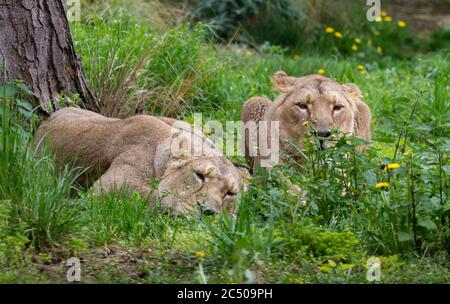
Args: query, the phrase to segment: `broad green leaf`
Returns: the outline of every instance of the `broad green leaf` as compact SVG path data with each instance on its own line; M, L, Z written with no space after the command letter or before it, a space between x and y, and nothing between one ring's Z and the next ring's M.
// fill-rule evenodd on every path
M429 230L433 230L437 228L436 224L430 219L426 219L419 221L418 226L424 227L425 228Z
M328 266L320 266L319 269L321 272L326 272L328 273L332 271L332 268Z
M17 90L16 89L13 85L7 84L2 84L4 85L0 85L0 98L6 98L15 96L17 94Z
M328 265L332 267L336 267L336 263L332 260L328 260Z
M377 183L377 178L376 174L372 171L366 171L364 174L364 176L368 185L373 185Z
M397 235L398 239L400 242L404 242L413 240L413 234L409 232L399 232Z
M32 91L23 83L21 82L17 82L16 84L17 88L18 88L23 92L29 95L33 95Z

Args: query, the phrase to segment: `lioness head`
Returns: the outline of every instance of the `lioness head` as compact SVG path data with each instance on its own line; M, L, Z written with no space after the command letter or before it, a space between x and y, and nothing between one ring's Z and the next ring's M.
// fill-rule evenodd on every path
M219 158L216 157L212 158L203 158L173 162L168 169L165 176L161 181L158 187L163 206L169 207L180 213L189 212L208 214L216 214L224 210L230 212L234 212L234 204L239 194L246 186L245 172L239 168L237 168L224 157Z
M216 214L223 210L234 213L234 204L241 191L245 191L248 181L249 175L248 170L236 166L218 151L211 142L203 138L197 145L204 143L199 155L194 155L185 152L190 149L192 141L186 138L181 149L186 150L179 153L175 153L171 150L171 156L167 164L163 177L158 186L158 192L161 202L164 207L168 207L174 210L178 213L193 212L193 213Z
M308 121L315 131L313 135L323 138L330 137L334 128L345 134L359 136L366 139L364 133L368 134L368 130L359 131L360 128L370 128L370 113L366 105L361 102L361 93L358 87L354 84L346 84L342 85L331 79L320 75L311 75L298 78L289 76L285 73L279 70L272 78L273 85L282 95L278 98L277 117L280 123L281 136L285 139L293 139L301 144L305 133L308 129ZM320 148L323 148L330 143L320 140ZM366 107L363 111L359 111L359 107ZM361 117L368 114L368 118Z

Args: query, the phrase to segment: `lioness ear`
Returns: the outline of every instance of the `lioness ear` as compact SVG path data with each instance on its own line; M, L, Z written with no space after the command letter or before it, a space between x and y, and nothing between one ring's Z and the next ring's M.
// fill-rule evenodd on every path
M272 77L272 83L275 89L282 93L287 93L292 90L295 85L296 81L296 79L297 78L288 76L284 71L277 71Z
M361 99L362 98L362 94L359 88L356 84L350 83L346 84L344 84L342 85L344 92L348 98L352 101L357 101Z

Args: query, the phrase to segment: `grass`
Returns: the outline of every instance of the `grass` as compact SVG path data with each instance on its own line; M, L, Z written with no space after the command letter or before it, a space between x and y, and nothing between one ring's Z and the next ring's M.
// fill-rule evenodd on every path
M11 86L11 96L7 96L6 87L3 87L2 110L1 115L2 121L0 137L1 143L0 176L0 200L5 211L9 212L9 216L5 216L5 225L12 233L27 236L31 245L40 248L50 242L57 242L61 236L69 232L71 224L75 221L78 206L70 199L68 195L77 176L74 171L64 167L61 171L54 167L52 156L46 156L40 159L34 158L34 149L31 135L27 127L22 125L19 120L24 114L29 117L30 113L24 112L18 117L17 113L19 105L26 105L25 101L14 95L19 93ZM23 89L23 85L19 83L16 89Z
M448 255L450 251L449 158L449 100L448 85L450 68L448 50L415 55L407 60L389 56L371 57L348 56L339 52L332 55L318 54L313 48L297 53L273 45L256 50L233 44L215 45L204 26L176 26L166 31L138 18L131 18L126 10L109 9L104 12L115 17L104 20L93 15L73 26L73 35L93 91L100 97L103 114L125 117L139 111L176 117L191 121L195 112L202 112L203 120L214 119L224 122L239 119L240 109L245 100L256 95L277 97L270 83L270 76L279 69L298 76L315 73L321 68L330 76L341 82L354 82L360 87L373 113L373 145L365 155L357 155L343 140L334 148L318 153L308 144L303 151L305 162L276 169L271 178L262 170L252 178L250 190L241 197L236 219L225 215L198 218L192 216L172 217L156 207L148 209L145 200L136 194L129 198L119 192L96 198L89 190L73 188L77 172L69 168L62 170L55 168L50 154L34 156L32 143L35 126L31 109L23 100L26 91L20 83L2 86L0 177L0 282L65 282L65 260L73 256L82 258L82 282L131 283L366 283L367 259L375 255L382 261L382 283L450 283ZM305 191L300 196L289 193L286 185L276 179L279 171ZM382 168L389 163L398 163L400 168L389 171ZM378 182L390 182L389 190L376 189ZM78 102L76 96L65 98L67 103ZM364 74L357 65L364 65Z
M203 26L197 26L191 32L187 26L181 26L162 34L146 24L139 24L134 17L119 10L114 19L105 21L95 16L82 24L74 24L74 39L82 57L86 58L84 65L93 92L98 96L101 113L109 116L122 117L146 111L155 114L167 116L178 115L190 105L189 101L193 96L202 101L206 101L207 96L202 96L203 91L201 86L213 77L212 69L202 56L203 46L203 41L206 37Z

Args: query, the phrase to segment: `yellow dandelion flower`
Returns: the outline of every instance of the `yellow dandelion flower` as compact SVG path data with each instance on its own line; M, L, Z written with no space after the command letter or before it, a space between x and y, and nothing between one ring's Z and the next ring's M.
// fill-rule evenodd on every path
M367 74L366 67L361 64L359 64L356 66L358 69L360 74L363 75Z
M353 49L351 50L355 52L358 51L358 46L356 45L352 45L351 49Z
M342 33L340 32L335 32L334 35L338 38L342 38Z
M381 15L382 17L386 17L388 15L386 11L381 11Z
M392 17L390 16L386 16L385 18L384 16L384 21L387 22L391 22L392 21Z
M403 153L403 156L406 157L411 157L413 155L411 151L407 151Z
M297 60L301 57L300 56L299 54L295 54L293 57L293 59Z
M372 39L368 39L367 43L370 47L372 44Z
M406 27L407 23L406 25L406 22L405 22L401 20L397 22L398 27L402 28Z
M358 44L359 44L363 41L359 38L355 38L354 41Z
M326 69L320 68L318 71L318 72L320 75L324 75L326 71L324 70Z
M196 252L195 255L196 257L201 258L205 257L206 255L204 252L200 251L198 252Z
M380 36L381 34L381 32L379 31L375 31L374 35L375 33L375 36Z
M389 189L390 185L388 182L379 182L381 183L377 183L375 186L375 188L379 189L380 190L385 190Z
M326 27L325 31L327 32L325 33L334 33L334 31L335 31L333 27Z
M377 16L377 18L376 16L374 20L377 22L382 22L382 17L381 16Z
M377 47L376 52L380 55L382 55L383 51L381 47Z
M385 165L384 170L387 172L391 170L397 169L400 168L400 164L396 163L393 163Z

